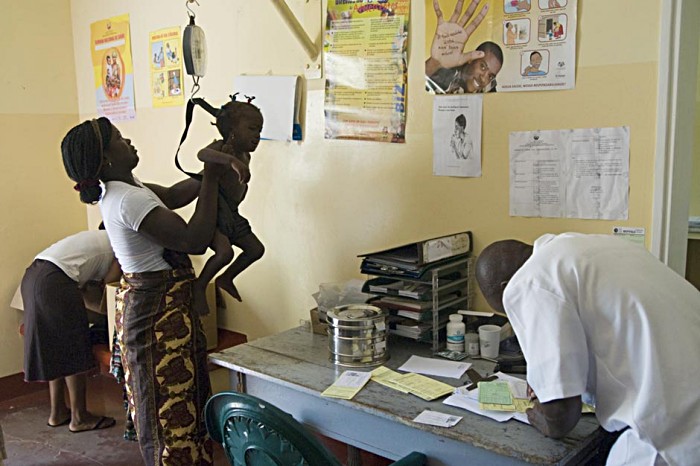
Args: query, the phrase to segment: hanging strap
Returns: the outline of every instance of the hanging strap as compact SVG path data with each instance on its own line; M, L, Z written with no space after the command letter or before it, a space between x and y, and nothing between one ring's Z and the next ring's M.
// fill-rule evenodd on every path
M187 101L185 117L185 127L180 140L175 156L175 164L178 169L190 177L201 181L203 177L201 174L189 172L183 169L179 162L178 155L182 144L187 137L190 125L191 125L195 105L198 105L216 118L219 112L219 110L215 108L201 98L192 98Z

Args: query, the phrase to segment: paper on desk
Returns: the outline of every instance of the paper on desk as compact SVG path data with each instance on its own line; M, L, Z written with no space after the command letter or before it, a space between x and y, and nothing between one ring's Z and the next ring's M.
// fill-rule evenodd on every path
M492 382L478 382L479 398L479 402L484 404L513 405L513 398L509 386L507 382L494 381Z
M471 363L460 362L421 357L413 355L397 370L428 375L440 376L454 378L461 378L464 373L471 367Z
M381 366L371 371L371 380L388 387L405 393L409 393L409 390L397 384L397 380L401 378L403 375L384 366Z
M457 424L462 418L461 416L456 416L429 410L425 410L412 420L415 422L442 427L451 427Z
M454 387L451 386L442 382L437 381L416 373L408 373L402 375L401 378L396 381L397 384L411 393L427 401L431 401L442 396L453 393Z
M499 422L504 422L513 418L515 413L511 412L491 411L484 410L479 407L479 402L476 400L463 395L459 395L455 394L445 399L442 403L452 406L464 409L471 412L488 417Z
M320 394L323 396L345 399L352 399L364 386L371 379L371 373L367 372L349 371L345 371L341 375L334 383L323 392Z

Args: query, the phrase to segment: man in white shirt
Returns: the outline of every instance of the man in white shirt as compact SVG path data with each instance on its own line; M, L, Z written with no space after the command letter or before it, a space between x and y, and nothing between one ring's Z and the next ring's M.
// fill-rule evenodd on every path
M607 464L664 465L688 465L700 462L700 393L697 388L697 375L700 371L700 292L640 246L613 236L567 233L559 235L545 235L536 240L534 247L515 240L498 241L484 249L476 264L477 280L487 302L495 309L506 313L516 334L528 364L527 381L536 399L534 407L527 412L530 423L547 436L558 438L565 436L580 419L582 395L593 401L600 425L608 431L626 430L613 446Z

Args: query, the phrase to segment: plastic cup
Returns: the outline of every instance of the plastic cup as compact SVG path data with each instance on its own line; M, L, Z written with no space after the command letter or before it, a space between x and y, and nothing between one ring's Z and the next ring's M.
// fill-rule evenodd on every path
M501 327L496 325L483 325L478 328L480 347L480 352L482 357L491 358L497 358L499 353L500 337Z

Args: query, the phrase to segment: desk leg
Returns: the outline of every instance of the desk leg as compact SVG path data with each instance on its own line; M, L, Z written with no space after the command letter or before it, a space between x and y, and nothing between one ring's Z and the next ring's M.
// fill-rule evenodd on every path
M246 381L245 374L241 372L235 372L236 381L235 384L235 391L239 393L246 393Z
M351 445L347 445L347 466L362 466L361 454L361 450Z

